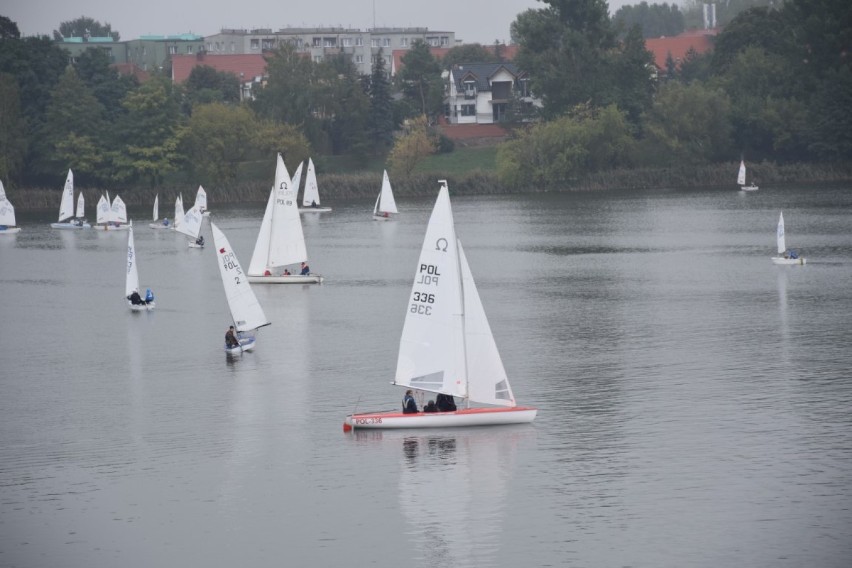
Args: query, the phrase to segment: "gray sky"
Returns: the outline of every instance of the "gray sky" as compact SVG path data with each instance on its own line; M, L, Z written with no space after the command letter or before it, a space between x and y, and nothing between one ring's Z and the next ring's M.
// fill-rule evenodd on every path
M545 5L535 0L312 0L297 3L271 0L209 0L203 3L168 0L147 0L131 4L117 0L3 0L0 14L15 21L23 35L49 34L63 22L86 16L110 25L121 34L122 39L133 39L146 34L169 35L189 32L205 36L215 34L222 28L267 28L337 26L365 29L373 27L375 6L375 26L380 27L427 27L431 30L455 32L456 38L467 42L492 43L497 39L508 42L510 24L519 13L530 8L541 8ZM629 0L609 0L611 13L623 4L634 3Z

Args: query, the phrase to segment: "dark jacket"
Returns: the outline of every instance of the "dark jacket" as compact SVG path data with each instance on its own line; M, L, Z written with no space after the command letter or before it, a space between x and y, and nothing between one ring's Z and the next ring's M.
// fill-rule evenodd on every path
M452 396L444 394L438 394L436 398L436 404L438 412L446 412L458 410Z
M412 395L407 395L403 398L402 405L402 412L405 414L414 413L418 412L416 401Z
M239 342L232 331L228 330L225 335L226 346L231 347L235 347L239 346Z

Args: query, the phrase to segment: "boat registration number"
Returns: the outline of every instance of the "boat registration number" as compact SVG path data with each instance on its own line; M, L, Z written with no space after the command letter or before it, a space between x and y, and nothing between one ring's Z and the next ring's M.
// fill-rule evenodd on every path
M356 425L360 425L381 424L382 422L382 417L370 417L368 418L356 418Z

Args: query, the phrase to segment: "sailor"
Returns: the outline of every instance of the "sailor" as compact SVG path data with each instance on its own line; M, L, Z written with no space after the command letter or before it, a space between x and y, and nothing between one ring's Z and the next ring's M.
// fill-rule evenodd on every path
M195 242L195 244L203 247L204 245L204 237L201 235L199 235Z
M452 396L441 393L439 393L436 398L436 403L437 411L442 412L447 412L454 411L457 409L456 405Z
M235 330L234 326L230 326L228 330L225 335L226 347L239 347L240 344L235 335Z
M128 300L134 305L141 305L145 303L142 299L137 290L135 290L128 296Z
M152 290L149 288L146 289L146 293L145 302L148 304L154 302L154 296Z
M301 270L300 275L309 275L310 271L310 269L306 262L302 262L301 265Z
M412 393L412 390L407 390L403 399L402 404L402 412L405 414L413 413L417 413L418 411L417 405Z

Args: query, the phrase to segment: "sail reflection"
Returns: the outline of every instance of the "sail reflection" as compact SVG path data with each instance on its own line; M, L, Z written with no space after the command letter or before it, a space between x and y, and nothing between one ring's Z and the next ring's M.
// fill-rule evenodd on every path
M529 426L475 429L450 432L436 430L419 432L415 435L402 431L354 431L357 440L399 444L401 448L399 495L400 506L409 526L408 534L413 545L413 557L424 564L456 567L493 565L500 550L500 537L505 516L510 483L514 474L516 455L520 444L534 442L535 430Z

